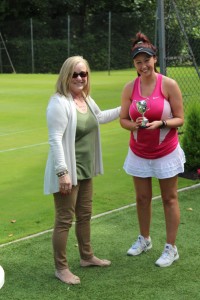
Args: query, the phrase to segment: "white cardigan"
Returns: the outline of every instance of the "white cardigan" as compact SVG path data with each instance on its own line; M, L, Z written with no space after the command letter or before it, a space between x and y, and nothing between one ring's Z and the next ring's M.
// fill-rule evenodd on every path
M67 169L72 181L72 185L77 185L76 161L75 152L75 138L77 121L76 106L70 93L67 98L56 93L50 99L47 109L47 119L49 142L50 148L45 171L44 186L44 194L51 194L59 191L59 182L56 174ZM102 111L91 97L87 97L87 102L90 108L97 120L98 124L106 123L116 119L119 117L120 107L103 111ZM103 170L102 155L100 139L100 130L98 125L95 143L95 164L94 168L95 172L95 176L99 174L103 174Z

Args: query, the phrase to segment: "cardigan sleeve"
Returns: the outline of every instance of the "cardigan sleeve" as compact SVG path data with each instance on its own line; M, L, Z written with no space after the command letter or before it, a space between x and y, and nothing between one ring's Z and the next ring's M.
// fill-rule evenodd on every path
M53 155L54 164L56 173L63 171L67 169L67 165L66 165L64 152L62 142L63 135L66 129L68 123L68 119L65 105L63 103L62 97L57 96L53 96L51 99L47 108L47 117L48 135L48 139L51 151Z
M99 107L96 103L92 98L89 98L89 102L87 103L91 104L93 110L100 124L102 124L110 122L118 118L121 110L121 106L114 108L106 110L101 111Z

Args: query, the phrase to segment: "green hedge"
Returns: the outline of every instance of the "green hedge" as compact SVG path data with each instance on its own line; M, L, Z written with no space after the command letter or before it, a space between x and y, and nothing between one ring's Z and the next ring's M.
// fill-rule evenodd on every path
M34 40L34 73L58 73L62 64L68 56L68 49L67 40L45 39L41 40ZM92 70L108 70L108 44L106 35L102 36L87 35L83 42L79 39L75 39L70 47L70 56L75 55L81 55L87 59ZM7 43L7 48L15 69L17 73L32 73L32 63L31 44L30 40L24 39L13 39ZM110 69L123 69L130 68L132 64L129 46L126 40L119 48L117 42L112 44L111 50ZM12 72L12 70L5 52L4 52L2 57L3 65L3 72L8 73ZM102 44L106 46L102 48Z
M185 169L188 171L197 171L197 169L200 169L200 104L196 103L193 103L189 108L188 106L187 116L187 120L186 122L184 134L182 142L183 148L186 156L186 160Z

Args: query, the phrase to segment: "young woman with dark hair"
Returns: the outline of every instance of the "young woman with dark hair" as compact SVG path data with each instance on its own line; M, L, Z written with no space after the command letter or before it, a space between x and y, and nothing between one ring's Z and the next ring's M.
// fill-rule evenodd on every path
M147 36L139 32L133 41L132 48L132 55L133 63L138 73L138 77L125 85L122 94L120 121L122 127L130 132L130 138L128 154L124 164L124 168L127 173L133 177L136 195L137 210L140 233L137 240L128 251L127 254L134 256L139 254L152 248L152 242L150 236L151 210L152 194L152 177L156 177L159 181L161 194L164 210L166 226L166 240L164 250L160 258L156 261L156 265L163 267L169 266L179 258L178 250L175 244L180 218L177 190L178 174L184 171L185 155L179 143L177 128L183 125L184 121L183 103L180 89L176 81L157 72L156 67L157 58L156 55L156 49ZM145 121L144 119L143 112L145 115Z

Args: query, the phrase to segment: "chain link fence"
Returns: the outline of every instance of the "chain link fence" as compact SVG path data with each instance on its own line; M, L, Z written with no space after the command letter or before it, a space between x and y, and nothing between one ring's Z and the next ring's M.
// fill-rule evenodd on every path
M58 73L63 62L68 56L75 55L83 55L89 62L92 70L111 70L132 68L132 61L130 53L131 43L131 39L135 36L136 32L141 31L148 35L153 43L159 46L158 35L157 10L154 4L151 13L148 10L148 18L143 14L136 16L133 12L118 14L114 13L102 12L97 15L88 15L86 19L82 16L72 15L61 18L54 19L48 22L35 19L23 20L4 22L0 22L0 73L6 73L14 72L21 73ZM187 6L181 1L168 0L164 2L165 39L166 55L166 75L176 80L179 84L183 95L185 110L186 115L190 103L199 102L200 78L200 72L199 68L200 64L200 17L196 12L196 1L191 1L190 12L187 11Z
M92 70L124 69L132 67L131 55L130 54L131 40L138 30L146 32L147 24L135 18L133 13L123 13L119 14L110 12L103 12L97 15L88 16L86 21L82 16L74 15L69 15L64 18L58 18L45 23L35 19L12 21L0 23L0 30L9 53L14 67L17 73L57 73L64 60L69 56L76 55L83 55L89 62ZM2 42L0 39L1 47L1 69L2 73L13 72L13 69L3 48ZM151 28L147 33L154 42L155 28L155 10L152 17L153 20ZM138 29L137 23L142 24Z
M192 10L188 14L187 7L182 4L177 5L175 1L165 1L165 22L166 66L166 74L177 81L182 91L184 103L185 115L187 115L190 105L196 104L200 104L200 67L199 69L200 63L200 16L198 16L194 6ZM184 132L184 126L180 130L180 134Z

